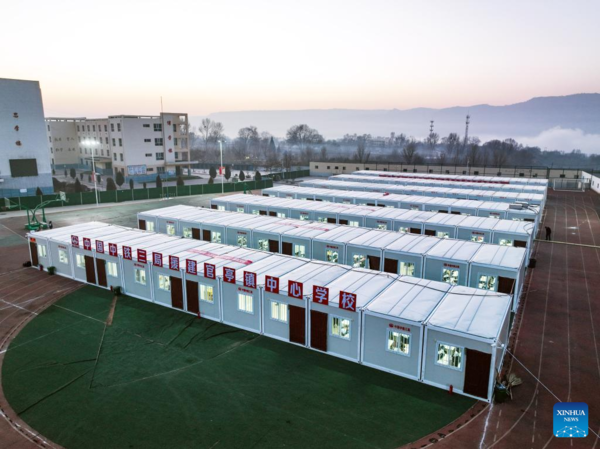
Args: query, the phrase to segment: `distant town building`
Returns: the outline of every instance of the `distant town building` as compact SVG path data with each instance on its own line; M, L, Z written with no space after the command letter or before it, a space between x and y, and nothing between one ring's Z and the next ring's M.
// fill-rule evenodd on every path
M178 167L190 168L191 164L188 133L188 115L184 113L162 113L158 116L144 116L116 115L103 119L73 118L46 118L49 146L53 167L58 170L72 167L91 170L93 162L99 174L113 175L120 171L127 179L131 178L138 182L155 180L157 174L174 176L179 172Z
M0 79L0 197L8 197L34 195L38 187L45 193L53 193L51 166L51 160L48 152L47 137L45 132L43 104L39 82L13 79Z

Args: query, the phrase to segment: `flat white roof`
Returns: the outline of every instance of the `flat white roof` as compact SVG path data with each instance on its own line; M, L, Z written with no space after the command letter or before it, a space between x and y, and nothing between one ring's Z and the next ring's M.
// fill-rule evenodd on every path
M397 275L377 272L365 269L356 268L350 270L326 286L329 288L329 305L335 307L339 306L340 299L339 297L340 291L356 294L357 310L366 305L397 278Z
M414 321L421 324L427 318L451 288L450 284L423 279L419 279L406 276L402 276L398 280L394 281L391 285L366 307L366 310L391 317Z
M460 240L441 239L438 244L425 253L427 257L433 257L443 259L450 259L458 261L471 261L476 253L484 246L496 246L494 245L483 245L479 243Z
M346 266L325 262L311 261L309 263L294 269L279 278L279 284L280 294L287 295L288 291L289 281L295 281L303 283L303 291L304 297L312 298L313 286L316 285L326 287L333 281L348 272L350 268Z
M315 237L315 241L330 242L337 242L346 243L364 234L369 232L369 229L356 227L344 226L339 227Z
M453 331L494 341L499 334L511 304L511 296L484 290L479 290L462 286L454 286L431 315L426 324L439 329Z
M349 245L358 246L364 246L372 248L380 248L378 249L386 248L390 244L403 237L403 235L395 232L380 230L371 230L355 238L348 242Z
M386 247L386 251L391 251L409 253L416 255L422 255L428 252L432 248L444 240L443 239L433 238L425 236L412 234L402 234L401 238L392 242Z
M503 268L513 269L517 270L521 267L526 256L526 249L517 247L494 245L482 245L480 249L473 257L471 261L474 263L482 265L491 265Z

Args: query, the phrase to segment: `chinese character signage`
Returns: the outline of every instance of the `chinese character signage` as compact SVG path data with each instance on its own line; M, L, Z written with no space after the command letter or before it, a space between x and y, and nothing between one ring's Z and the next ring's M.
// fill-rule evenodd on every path
M216 279L216 268L214 264L210 264L206 263L204 265L204 277L211 279ZM235 283L235 270L233 269L227 269L229 270L233 270L233 283Z
M197 275L197 262L194 260L192 260L186 259L186 272L189 274L193 275Z
M340 291L339 302L339 308L355 312L356 310L356 294Z
M279 293L279 278L277 277L270 276L266 276L265 281L265 287L266 291L277 294Z
M329 297L329 289L326 287L319 286L315 285L313 285L313 302L320 303L318 304L328 305Z
M231 283L235 284L236 280L236 270L232 268L224 267L223 270L223 278L224 282Z
M118 253L117 246L118 245L111 243L108 244L109 250L109 255L116 257L117 257Z
M71 238L71 243L73 247L79 247L79 238L76 236L72 235Z
M128 260L132 260L132 251L131 247L127 246L124 246L122 247L123 251L123 258Z
M256 274L254 273L245 271L244 274L244 286L250 288L255 288L257 287L256 282Z
M293 281L289 281L288 290L288 296L300 299L304 298L303 297L303 285L301 282Z
M92 248L91 243L91 239L83 237L83 248L86 250L91 251Z
M98 241L97 239L96 244L96 252L99 253L104 253L104 242L102 241Z
M158 267L162 267L163 265L163 255L160 253L153 252L153 265ZM139 251L138 249L138 255L139 253L140 249ZM138 258L139 260L139 255Z
M145 250L139 249L137 251L137 261L141 263L146 263L147 261L147 254Z
M179 262L179 257L175 256L169 256L169 268L172 270L179 271L180 267Z

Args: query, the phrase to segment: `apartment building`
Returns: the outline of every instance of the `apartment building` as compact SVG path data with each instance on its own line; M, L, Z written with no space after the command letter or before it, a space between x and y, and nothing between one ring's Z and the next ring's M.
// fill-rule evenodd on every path
M178 167L188 167L194 162L190 160L188 138L188 116L184 113L162 113L158 116L142 116L120 115L110 116L105 119L67 118L63 119L51 118L46 119L50 152L53 157L53 167L60 169L75 167L91 170L93 162L98 173L113 175L120 171L127 180L132 179L137 182L153 181L157 175L174 176L179 172ZM61 149L65 142L73 142L74 138L77 145L77 161L72 156L72 152Z
M53 193L50 157L47 148L42 97L39 82L13 79L0 79L0 197L9 197L34 195L38 187L45 193Z

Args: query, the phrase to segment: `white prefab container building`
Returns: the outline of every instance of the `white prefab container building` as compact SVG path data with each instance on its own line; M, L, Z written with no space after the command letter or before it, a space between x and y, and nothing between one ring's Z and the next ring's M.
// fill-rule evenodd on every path
M469 280L469 269L471 260L484 244L454 240L442 240L427 252L425 256L424 278L439 281L446 282L452 285L459 285L468 286Z
M398 239L390 243L384 250L383 254L384 260L383 267L383 271L388 273L412 276L420 278L425 277L424 264L424 255L442 241L436 238L425 237L420 235L404 234Z
M308 221L223 212L206 209L195 216L179 209L187 218L183 221L178 219L178 215L162 215L161 219L175 223L177 233L182 225L191 227L187 234L197 234L210 241L222 243L222 236L227 236L225 243L304 258L342 264L358 268L365 268L403 275L498 291L515 295L516 306L524 278L524 271L528 257L526 249L507 247L515 250L511 259L494 258L484 263L484 255L496 254L499 245L478 242L480 238L485 238L493 229L485 229L485 222L489 225L502 221L489 218L436 214L442 224L425 230L435 235L415 235L420 229L407 228L405 233L312 222ZM453 220L470 221L468 240L455 240L438 233L444 232L443 226ZM493 248L480 255L479 270L483 273L480 278L470 277L472 259L479 249L488 246ZM509 240L498 242L504 245L509 245ZM145 213L146 218L155 212L150 211ZM235 219L236 214L243 219Z
M398 277L361 269L351 269L325 286L314 284L319 287L325 287L327 300L319 302L319 298L314 298L310 305L310 348L318 350L339 357L357 362L360 360L362 313L363 308L367 305L394 281Z
M55 266L60 275L108 288L120 285L125 294L164 306L307 347L414 379L421 377L427 382L442 388L453 385L457 392L489 400L473 383L473 372L489 366L499 368L510 322L504 319L504 309L498 308L502 301L509 307L511 297L489 291L470 289L458 290L450 285L364 269L273 254L266 252L93 222L28 234L31 260L36 269ZM477 259L482 268L494 265L500 259L509 259L516 267L515 248L500 247L502 252ZM398 240L445 241L428 237L405 235ZM454 370L447 375L437 367L449 364L456 370L466 372L457 378ZM386 231L364 230L366 236L363 243L367 246L370 236ZM158 228L160 223L148 213L146 218ZM165 215L164 222L180 223ZM488 363L477 363L483 356ZM361 229L338 226L353 231ZM467 296L470 302L462 303ZM486 319L488 326L481 324Z
M311 203L306 207L308 201L296 200L288 200L286 205L292 218L301 217L315 219L311 206L318 207L323 215L329 211L332 223L336 218L339 224L358 225L376 229L386 229L406 233L422 234L426 229L433 232L426 235L437 235L439 230L441 238L447 233L450 238L488 243L505 244L510 241L515 246L520 247L525 239L528 252L532 250L535 225L514 220L496 220L490 217L478 217L477 214L472 215L455 212L453 205L450 214L437 213L428 211L398 209L387 207L348 205L343 205L345 211L332 213L336 206L332 204ZM257 197L262 203L262 209L267 210L271 201L279 201L272 198L265 198L249 195L233 195L231 200L213 199L213 203L225 204L229 205L234 203L244 207L244 203L253 204ZM501 237L497 239L492 239L494 228L502 230ZM529 233L522 233L526 228ZM479 204L487 204L480 202L472 202ZM232 210L231 206L225 209Z
M525 201L530 204L543 206L545 198L544 194L508 192L500 192L492 190L487 191L468 189L454 189L443 187L398 186L377 184L378 183L354 182L331 181L325 180L308 180L300 183L300 187L307 187L331 189L379 192L410 195L436 196L439 197L452 197L461 199L465 199L514 203L516 201Z
M439 179L426 179L410 177L406 177L398 178L381 176L351 175L334 175L327 178L331 181L362 182L393 185L406 186L441 187L478 190L494 190L508 192L546 194L547 187L540 185L516 184L502 184L478 181L466 181L454 180L450 181Z
M383 271L383 251L390 245L403 237L396 233L382 230L371 230L349 241L346 245L346 255L345 264L357 268L367 268L379 271Z
M320 196L328 198L332 201L350 204L391 207L412 210L419 210L436 209L432 205L432 201L444 200L444 202L436 204L438 210L442 210L451 213L455 212L466 215L490 216L494 218L530 221L535 222L537 227L541 208L537 206L530 205L521 207L513 204L487 201L477 201L446 198L438 198L392 194L373 192L363 192L320 189L286 186L263 189L263 195L270 197L277 197L281 195L293 195L298 199L315 198L315 192L319 192ZM214 204L227 200L221 199L210 200Z
M264 288L266 276L280 277L308 262L304 260L285 256L274 255L255 262L248 264L241 268L234 268L230 265L224 266L221 284L222 294L222 321L227 324L250 331L258 333L263 333L262 289Z
M362 340L362 363L368 366L416 380L421 379L421 373L424 333L424 322L451 288L449 284L427 280L408 277L402 277L395 281L384 291L366 306L363 311Z
M303 346L308 346L309 312L310 303L313 296L313 286L325 286L347 272L348 268L320 262L311 262L294 269L281 277L270 276L266 278L263 290L263 328L264 334L271 337Z
M346 244L352 240L360 236L369 232L369 229L340 226L330 231L322 234L313 239L313 259L335 263L345 264L347 259Z
M512 295L513 299L512 310L517 311L519 300L525 276L525 270L526 252L525 248L519 248L495 245L483 245L471 259L469 286L473 287Z
M467 181L499 184L504 185L508 184L548 186L548 179L526 178L497 177L474 175L452 175L413 173L363 170L352 172L352 175L365 176L376 176L385 178L400 179L415 179L463 182Z
M492 398L496 371L501 370L503 356L508 344L511 296L463 287L453 287L426 321L422 371L422 379L425 383L456 392L482 400L490 402Z

